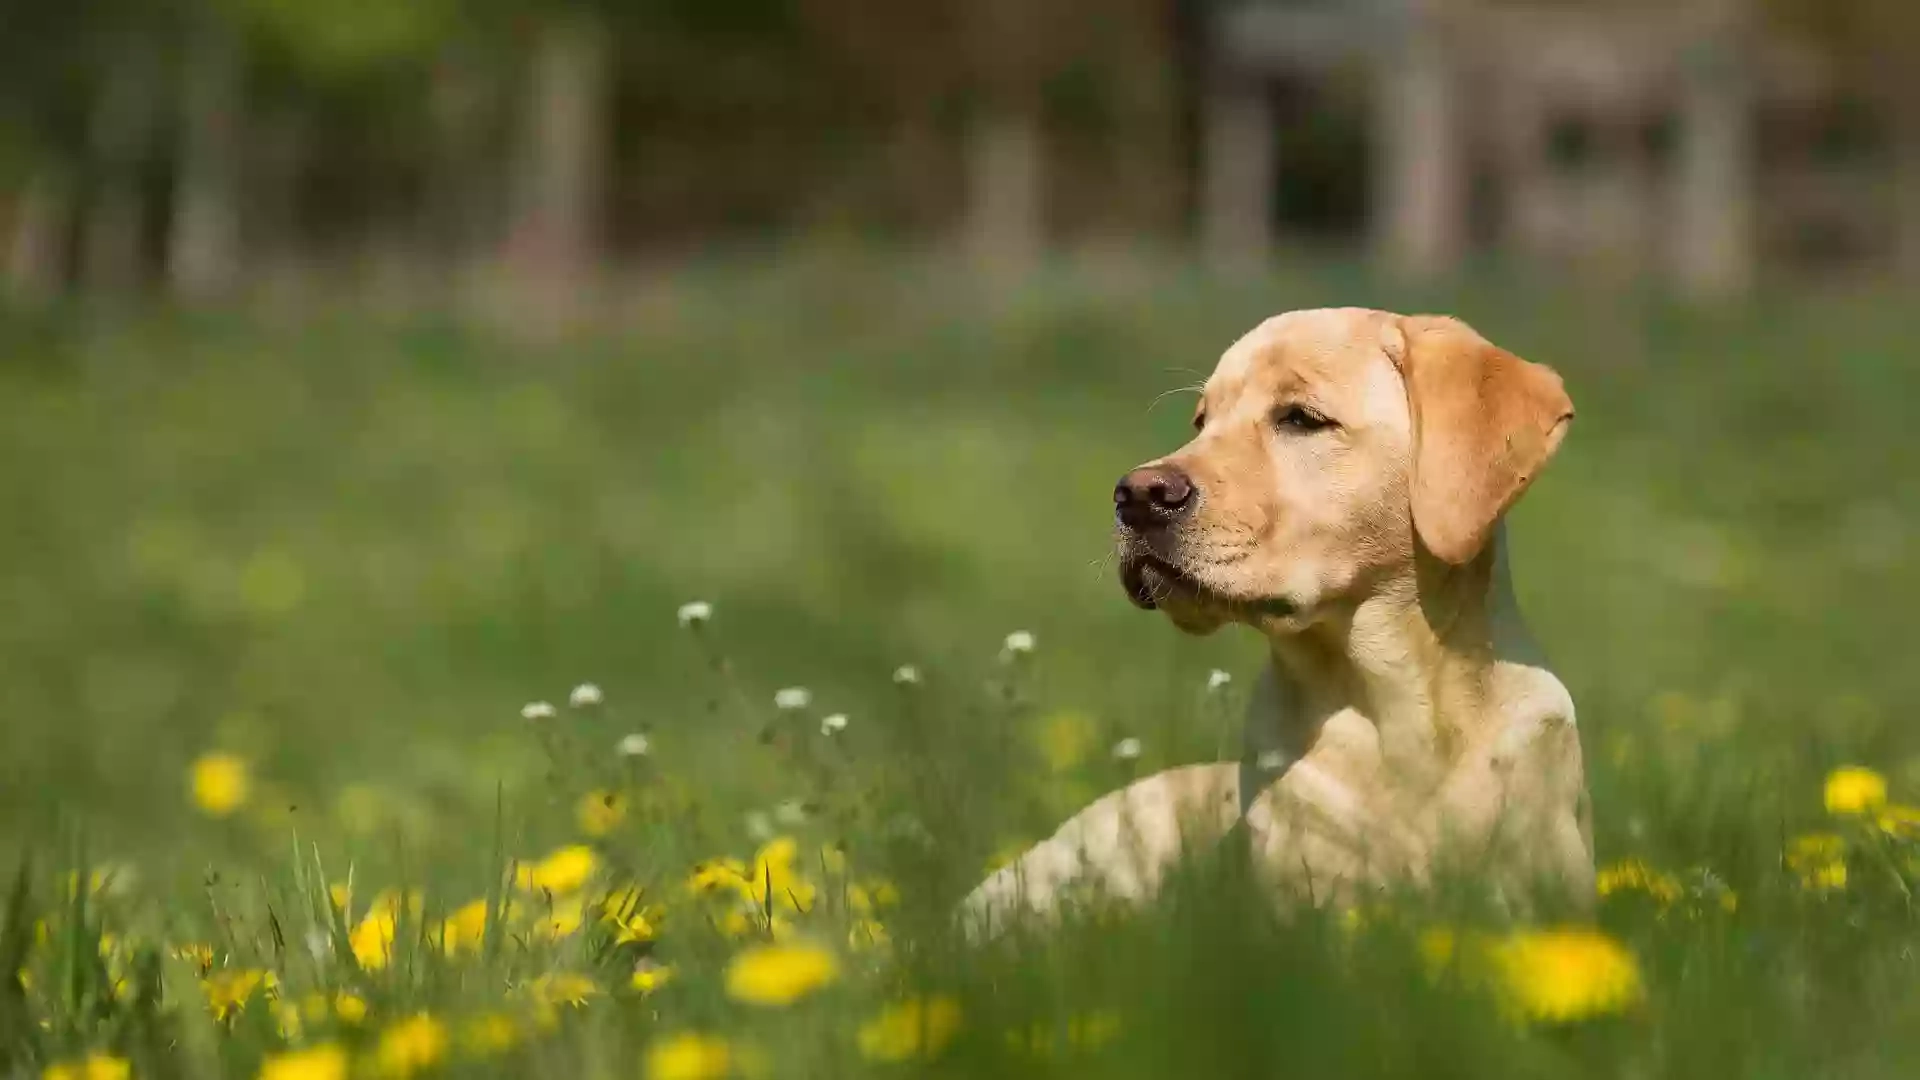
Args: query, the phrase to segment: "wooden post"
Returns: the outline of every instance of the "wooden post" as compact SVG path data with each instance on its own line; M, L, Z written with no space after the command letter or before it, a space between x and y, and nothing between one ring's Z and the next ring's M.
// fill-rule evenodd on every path
M534 319L567 321L585 309L583 290L599 270L601 201L606 180L611 66L610 45L604 28L589 15L556 15L543 22L533 43L508 245L508 260L516 288L535 309Z
M1754 125L1751 76L1744 63L1745 0L1697 0L1698 21L1684 61L1675 201L1675 268L1682 293L1697 300L1722 300L1742 294L1751 286L1755 258L1754 231Z
M67 170L59 162L43 162L34 169L14 202L6 265L7 292L12 300L28 303L44 302L58 295L63 288L68 262L68 234L74 211L73 184Z
M1387 271L1406 278L1428 279L1453 269L1461 253L1465 230L1465 185L1462 151L1464 134L1459 123L1459 86L1448 35L1433 3L1415 3L1407 15L1393 48L1380 59L1376 111L1377 191L1376 246Z
M228 291L237 281L240 261L239 188L243 89L241 58L236 41L223 29L209 25L199 32L188 55L183 75L182 132L177 167L167 270L170 288L177 298L190 301L211 299Z
M1238 270L1261 266L1271 255L1275 241L1272 217L1276 175L1275 134L1271 100L1258 82L1221 76L1209 82L1203 102L1201 232L1204 258L1216 268Z
M1033 268L1044 245L1043 173L1042 168L1043 143L1038 108L1024 103L983 108L970 119L965 138L967 201L965 230L968 253L976 266L987 272L1017 275Z

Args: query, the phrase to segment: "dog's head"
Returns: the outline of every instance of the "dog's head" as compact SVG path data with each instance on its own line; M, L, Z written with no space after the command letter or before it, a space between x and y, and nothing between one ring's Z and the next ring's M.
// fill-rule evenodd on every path
M1461 566L1480 555L1501 516L1524 491L1558 447L1574 410L1555 372L1499 349L1457 319L1352 309L1295 311L1269 320L1228 348L1203 390L1193 421L1197 434L1184 447L1130 472L1114 490L1122 583L1137 604L1163 610L1180 628L1200 634L1239 621L1270 633L1298 632L1333 606L1355 603L1388 581L1405 580L1422 557Z

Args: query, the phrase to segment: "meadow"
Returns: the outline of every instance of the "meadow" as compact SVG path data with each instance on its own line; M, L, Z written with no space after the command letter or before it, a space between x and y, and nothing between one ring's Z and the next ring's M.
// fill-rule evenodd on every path
M536 345L426 317L315 310L293 316L68 310L0 318L0 972L0 1077L543 1076L716 1080L723 1076L1911 1077L1920 1065L1920 811L1910 547L1920 526L1912 418L1920 361L1910 304L1891 294L1781 294L1734 313L1493 276L1418 294L1324 265L1228 284L1167 270L1094 279L1066 271L999 297L932 269L807 263L691 270L649 288L599 331ZM1460 314L1497 342L1563 372L1580 412L1562 453L1511 519L1516 584L1530 623L1580 706L1604 888L1596 928L1508 927L1450 894L1281 920L1257 900L1231 855L1197 859L1150 909L1077 909L1057 929L970 948L946 915L984 870L1132 774L1232 754L1259 648L1234 634L1192 640L1126 603L1105 559L1113 478L1185 437L1190 385L1235 336L1274 311L1353 302Z

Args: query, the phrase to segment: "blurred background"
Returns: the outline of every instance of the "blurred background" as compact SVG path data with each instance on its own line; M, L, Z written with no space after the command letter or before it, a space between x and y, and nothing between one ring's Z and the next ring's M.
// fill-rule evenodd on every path
M1289 250L1372 251L1384 268L1416 278L1447 274L1483 257L1660 282L1700 298L1736 295L1763 278L1876 276L1920 265L1920 82L1911 77L1920 19L1902 0L1609 0L994 0L873 5L843 0L578 0L182 0L72 4L8 0L0 91L8 286L20 298L130 294L206 303L351 284L388 302L497 309L489 286L508 290L518 323L537 294L553 307L621 306L624 288L691 257L824 241L961 254L1011 274L1069 252L1185 259L1246 269Z
M1223 346L1266 314L1320 303L1445 310L1568 376L1582 422L1513 527L1522 597L1582 706L1606 846L1654 844L1638 808L1862 756L1920 779L1903 713L1920 696L1904 599L1917 594L1911 404L1919 387L1920 7L1903 0L1106 0L578 0L6 0L0 7L0 758L0 828L14 841L80 815L122 849L163 851L191 814L184 770L207 751L239 753L255 767L261 831L443 838L497 792L538 779L520 706L594 680L621 718L732 806L771 803L778 784L737 756L745 728L718 719L704 661L674 611L702 599L751 700L796 683L873 731L901 722L890 671L911 662L936 680L990 667L1006 632L1036 632L1041 730L1083 732L1017 759L992 758L956 708L944 744L1005 836L1029 836L1110 783L1104 747L1141 737L1144 767L1214 756L1233 721L1193 719L1210 667L1251 681L1253 642L1185 640L1125 604L1104 560L1111 479L1183 439L1186 404L1156 399L1203 376ZM1751 746L1710 769L1668 743L1682 736ZM1712 822L1678 811L1658 819L1703 849Z

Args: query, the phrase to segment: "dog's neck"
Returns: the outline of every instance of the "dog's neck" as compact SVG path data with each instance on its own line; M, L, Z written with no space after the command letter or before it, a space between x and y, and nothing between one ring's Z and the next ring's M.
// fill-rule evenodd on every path
M1529 648L1514 602L1501 529L1485 551L1465 566L1447 566L1426 555L1400 579L1386 582L1353 608L1297 634L1271 639L1277 714L1271 719L1251 718L1251 723L1277 723L1292 758L1324 745L1324 753L1345 768L1391 770L1379 779L1414 793L1438 784L1449 765L1493 723L1490 678L1496 659Z

